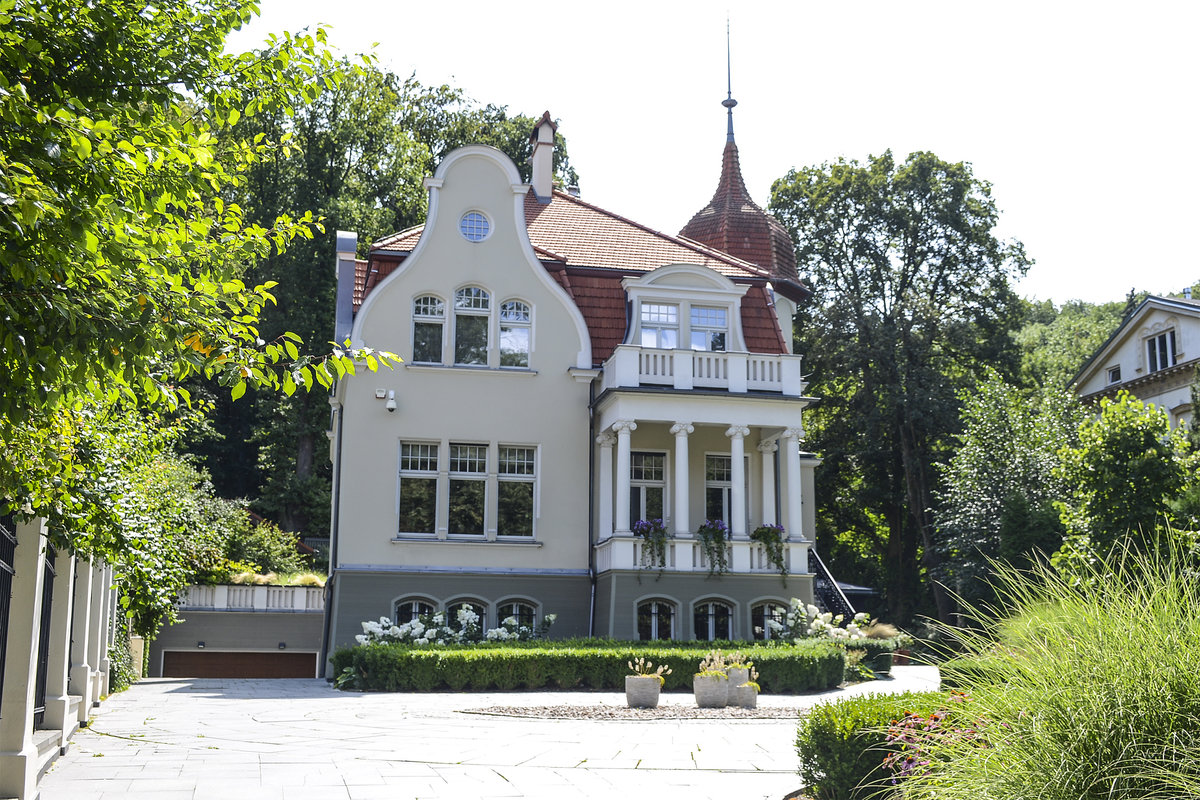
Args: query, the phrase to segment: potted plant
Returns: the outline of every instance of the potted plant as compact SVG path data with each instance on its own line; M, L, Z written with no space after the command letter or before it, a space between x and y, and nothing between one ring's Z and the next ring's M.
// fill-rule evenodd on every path
M668 666L661 664L657 668L642 656L631 662L627 662L632 674L625 677L625 689L628 708L657 708L661 689L665 681L664 675L671 674L672 670Z
M783 545L785 533L783 526L776 524L763 524L753 530L748 538L762 545L768 562L778 570L781 576L786 578L788 572L783 553Z
M746 708L756 708L756 699L759 688L756 682L758 674L753 665L744 654L739 651L726 656L726 673L728 677L729 692L728 705Z
M644 543L642 551L641 564L642 568L665 568L666 564L667 532L662 519L652 519L648 520L637 520L631 528L634 535L643 539Z
M727 545L729 538L728 528L723 520L717 519L706 519L697 531L697 537L703 548L708 564L708 575L728 573L728 560Z
M702 708L723 708L728 704L729 686L730 682L726 670L726 664L720 651L715 650L709 652L699 665L699 671L694 674L693 689L697 707Z
M749 680L737 685L731 685L729 705L743 708L752 709L756 708L757 702L757 697L761 690L759 685L756 681L758 676L757 671L751 666L749 673Z

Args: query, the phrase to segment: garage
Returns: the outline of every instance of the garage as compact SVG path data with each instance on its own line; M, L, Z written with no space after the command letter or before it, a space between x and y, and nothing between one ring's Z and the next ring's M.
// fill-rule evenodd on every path
M312 678L316 676L317 654L312 652L280 652L276 651L258 652L234 651L193 650L189 651L163 651L162 677L216 678Z

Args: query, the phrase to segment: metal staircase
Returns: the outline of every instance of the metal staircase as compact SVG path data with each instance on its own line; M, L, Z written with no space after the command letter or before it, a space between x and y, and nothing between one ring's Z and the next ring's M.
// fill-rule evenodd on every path
M814 576L814 593L817 605L827 611L835 615L842 615L844 620L848 621L853 618L855 611L853 607L814 548L810 547L808 551L809 570Z

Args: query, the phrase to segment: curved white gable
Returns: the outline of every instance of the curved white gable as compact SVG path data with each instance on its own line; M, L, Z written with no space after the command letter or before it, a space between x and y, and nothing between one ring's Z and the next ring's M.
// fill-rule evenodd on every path
M474 210L488 211L459 201L452 210L444 210L443 194L453 189L461 191L470 188L455 184L455 172L480 161L500 171L511 192L511 217L507 222L515 231L524 261L538 281L560 302L573 322L581 346L576 355L574 367L585 368L592 367L590 337L583 315L563 288L548 273L539 260L530 242L524 216L524 201L529 189L528 184L521 183L518 169L503 152L490 146L472 145L457 149L443 159L432 178L427 178L425 184L429 191L428 215L422 234L410 255L367 295L355 318L351 337L356 346L363 346L363 329L378 304L387 302L388 288L418 267L432 242L444 233L443 226L448 226L457 232L459 214ZM498 230L505 221L495 218L493 223ZM478 276L478 283L487 285L486 276Z

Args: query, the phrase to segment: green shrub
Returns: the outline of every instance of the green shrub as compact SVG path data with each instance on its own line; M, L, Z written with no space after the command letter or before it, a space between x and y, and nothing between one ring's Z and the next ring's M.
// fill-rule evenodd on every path
M910 693L894 695L865 695L817 705L800 723L795 744L801 764L799 774L816 800L865 800L879 791L891 777L883 768L883 762L888 752L886 726L902 717L906 712L931 713L948 703L946 695L939 693Z
M581 646L577 642L559 643L478 644L473 646L415 647L403 644L375 644L342 648L332 655L334 674L341 676L349 667L356 679L345 687L377 691L428 691L447 688L454 691L474 691L545 688L623 690L629 662L641 656L673 668L666 677L665 690L692 690L692 675L707 649L684 642L677 646L660 643L620 643L608 641ZM845 660L844 651L826 642L814 641L782 646L742 648L759 672L758 682L764 692L788 693L830 689L841 683Z

